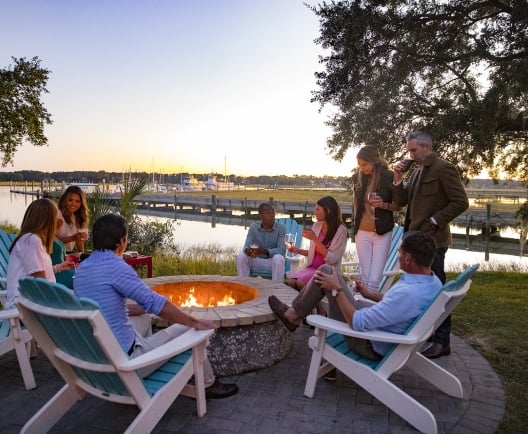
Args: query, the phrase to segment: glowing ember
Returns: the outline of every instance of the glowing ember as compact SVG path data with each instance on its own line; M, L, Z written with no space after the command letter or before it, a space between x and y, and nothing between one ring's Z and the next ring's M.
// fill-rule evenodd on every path
M203 281L193 280L191 281L169 282L153 286L152 289L162 295L166 296L170 301L179 306L187 308L198 307L204 308L236 305L258 297L258 292L255 288L235 282L229 281Z
M208 307L223 306L234 305L236 301L232 296L231 291L229 294L225 294L222 299L217 301L215 296L210 297L207 305L198 302L198 300L195 295L195 289L193 286L189 291L186 299L184 295L179 295L177 304L183 307ZM172 294L170 298L172 302Z

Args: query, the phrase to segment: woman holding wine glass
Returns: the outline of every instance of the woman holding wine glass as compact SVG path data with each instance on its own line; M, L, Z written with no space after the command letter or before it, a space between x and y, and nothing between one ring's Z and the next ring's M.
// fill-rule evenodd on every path
M393 203L392 192L392 186L393 174L388 168L387 162L381 157L376 147L372 146L363 146L357 154L358 170L352 177L353 183L354 230L356 248L362 273L362 280L367 285L368 289L374 291L378 290L387 256L389 252L394 220L393 212L400 208Z
M288 285L300 291L308 282L312 277L319 266L325 263L340 269L343 255L345 251L348 233L342 218L340 207L334 197L327 196L318 200L315 207L314 214L316 221L311 229L306 229L302 231L303 238L308 239L310 243L308 249L301 249L294 246L287 251L307 257L307 263L306 267L290 275L288 281ZM320 304L317 308L319 314L324 314L325 310Z
M71 252L76 249L80 253L84 252L84 243L88 238L88 234L87 229L89 224L88 207L84 191L78 186L68 186L61 196L58 203L58 208L64 221L64 223L57 232L57 237L65 244L67 252Z

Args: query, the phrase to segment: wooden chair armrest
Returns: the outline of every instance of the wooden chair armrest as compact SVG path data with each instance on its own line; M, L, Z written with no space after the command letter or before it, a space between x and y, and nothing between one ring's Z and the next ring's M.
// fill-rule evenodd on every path
M392 343L414 344L421 341L415 336L404 335L380 331L373 331L365 332L353 330L347 323L329 318L319 315L309 315L306 319L309 324L317 328L353 337L378 341Z
M126 371L134 371L160 362L164 362L177 355L192 348L198 344L206 340L215 333L213 329L205 330L200 330L190 329L183 334L159 347L148 352L142 355L128 360L117 368Z

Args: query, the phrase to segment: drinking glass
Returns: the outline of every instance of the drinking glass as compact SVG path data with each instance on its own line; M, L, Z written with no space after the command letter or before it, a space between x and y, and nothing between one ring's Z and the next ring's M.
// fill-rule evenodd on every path
M295 234L291 233L286 233L284 239L285 244L287 249L286 256L287 257L289 257L289 253L291 248L295 245Z
M371 206L372 210L372 213L374 216L375 212L375 207L373 206L372 205L373 200L378 198L379 196L380 195L376 192L369 192L368 195L368 201ZM376 218L375 216L374 219Z
M349 281L349 286L353 293L354 299L358 300L358 292L356 288L356 281L362 281L361 268L359 263L348 263L343 265L343 270L342 275Z
M85 241L89 239L89 229L87 228L83 228L79 229L79 232L83 234L82 237L83 241Z

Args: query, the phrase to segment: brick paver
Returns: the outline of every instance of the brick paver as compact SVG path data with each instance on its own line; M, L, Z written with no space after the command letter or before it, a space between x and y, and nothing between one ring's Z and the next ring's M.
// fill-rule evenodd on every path
M200 419L195 414L195 402L189 398L179 397L157 426L154 433L271 433L276 434L309 433L410 433L417 432L398 416L340 373L336 382L319 381L314 399L304 397L303 392L310 356L306 341L312 330L303 325L295 334L293 348L285 359L272 367L223 380L236 381L241 390L236 396L222 400L207 400L207 415ZM452 355L437 360L441 365L458 376L463 383L465 397L460 400L447 396L405 369L394 375L391 379L417 398L433 412L438 422L439 432L450 433L494 433L503 417L505 402L503 389L499 379L485 359L460 339L452 337ZM0 358L0 433L18 433L23 425L64 383L42 353L32 361L38 388L32 391L25 391L15 356L13 352ZM123 432L138 412L135 408L106 402L90 397L75 405L53 428L52 433L68 433Z

